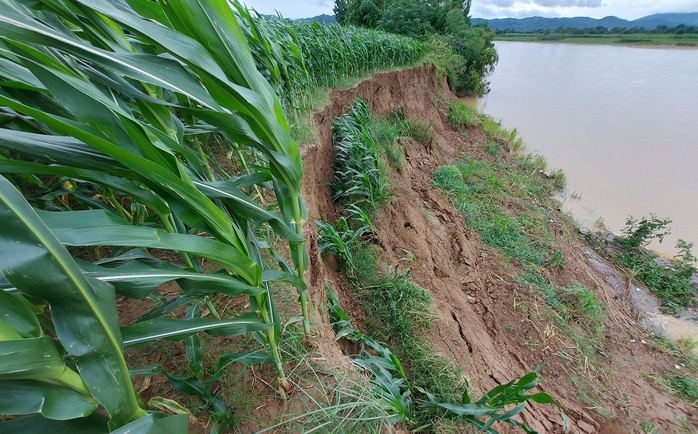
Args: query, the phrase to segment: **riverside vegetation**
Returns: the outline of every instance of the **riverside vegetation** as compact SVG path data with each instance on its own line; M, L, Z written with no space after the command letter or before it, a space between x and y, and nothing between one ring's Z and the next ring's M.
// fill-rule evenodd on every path
M544 30L532 32L519 32L503 30L497 32L496 40L579 43L638 45L665 45L683 47L693 47L698 46L698 26L679 25L674 27L663 25L653 29L647 29L639 27L631 28L614 28L610 29L602 26L582 29L561 27L554 30Z
M475 26L471 25L469 14L471 1L451 0L444 1L422 0L335 0L334 12L338 23L378 29L415 38L422 40L427 47L428 58L438 64L443 65L448 75L450 87L455 94L468 95L477 95L488 92L487 74L491 72L498 60L497 53L492 41L495 33L484 25Z
M578 389L583 402L592 407L603 417L613 417L612 413L598 404L601 394L613 393L614 386L599 362L599 355L605 357L606 351L599 338L605 331L609 320L607 309L592 291L579 284L556 285L550 275L554 270L567 266L547 224L559 218L554 210L559 206L551 198L551 190L565 188L564 173L556 169L546 174L547 164L542 156L525 153L523 143L515 131L503 129L497 122L458 102L447 102L449 121L456 125L470 127L481 127L487 138L485 149L490 158L478 159L464 158L459 164L440 167L433 173L434 186L447 192L468 226L478 232L483 243L498 250L519 267L518 285L529 288L544 302L547 312L542 315L549 318L570 342L568 349L556 355L571 364L570 379ZM614 238L615 252L609 257L644 284L662 300L662 306L669 314L697 304L698 288L693 279L696 259L691 250L694 245L681 240L677 244L680 253L669 266L657 260L658 256L645 249L652 239L662 239L669 231L670 220L653 216L637 219L629 218L621 236ZM655 337L652 344L661 351L680 359L682 370L662 376L650 374L660 386L694 404L698 385L695 380L698 370L695 353L695 341L688 338L675 344L665 338ZM590 365L596 374L595 378L588 377L580 367ZM589 234L590 244L599 246L600 241ZM513 158L502 159L505 148Z

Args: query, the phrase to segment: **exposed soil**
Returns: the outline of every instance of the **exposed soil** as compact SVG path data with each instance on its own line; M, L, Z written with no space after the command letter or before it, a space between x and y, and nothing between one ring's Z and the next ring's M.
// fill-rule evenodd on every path
M606 305L611 320L600 339L607 356L597 356L612 385L598 399L599 405L611 410L616 417L607 421L580 399L578 388L571 382L572 365L557 355L570 344L548 324L540 321L538 300L529 290L514 283L517 272L499 254L483 246L475 233L469 231L445 195L432 188L432 171L465 155L477 157L484 152L479 131L468 131L468 140L450 125L436 102L439 96L453 97L432 66L400 71L378 74L352 88L330 92L330 103L315 114L319 143L302 148L304 175L303 194L310 215L305 227L310 263L307 281L314 311L312 315L317 339L307 343L320 361L334 371L355 372L339 344L335 342L326 310L325 283L331 284L356 326L363 329L366 315L333 260L321 260L314 220L336 221L339 214L332 201L328 184L333 180L331 130L333 117L343 114L358 95L366 99L374 115L385 115L400 105L408 118L414 118L433 124L434 140L429 147L406 142L404 170L394 173L392 197L375 222L382 259L398 268L406 248L417 257L411 265L411 278L433 295L433 309L437 317L428 333L438 352L454 359L467 375L473 388L482 392L521 376L545 361L541 390L554 396L569 418L571 433L614 433L641 432L638 423L645 419L667 434L680 431L674 417L685 414L691 426L698 429L698 410L657 387L645 373L662 374L674 368L674 360L642 343L630 302L604 280L604 275L589 264L583 239L565 228L563 220L549 222L568 265L549 276L559 285L578 283L595 292ZM239 432L252 432L278 422L278 417L301 410L281 401L273 392L274 369L253 370L230 366L237 376L251 383L242 400L255 395L254 402L247 403L248 421L237 425ZM522 414L523 421L541 433L564 432L561 416L554 406L533 404ZM147 394L181 397L170 390L164 379L156 377ZM600 373L589 367L579 366L591 382L600 380ZM207 432L206 422L195 420L191 432ZM133 320L148 306L128 306ZM143 357L149 363L159 363L177 371L172 362ZM141 360L138 349L131 354L133 366ZM183 347L175 345L170 351L181 352ZM498 426L502 432L510 432L508 426ZM282 431L295 429L293 423Z
M698 412L688 404L659 389L644 373L660 374L675 368L673 360L642 343L634 314L626 297L618 297L617 292L589 262L584 252L589 249L581 238L564 230L562 221L550 221L550 229L557 237L567 265L550 277L559 285L578 283L595 292L606 305L611 319L600 341L608 354L599 357L612 385L599 400L599 405L611 410L617 416L609 421L580 401L578 388L571 382L569 365L556 354L569 343L554 335L550 324L537 322L537 303L530 291L514 283L516 272L495 252L482 246L476 234L469 232L445 195L432 188L431 171L442 165L452 163L462 156L477 157L484 152L476 131L470 131L467 140L450 126L435 102L439 95L451 96L447 88L441 85L433 68L423 67L402 71L378 74L350 89L331 91L329 104L315 115L320 143L303 148L305 198L311 220L336 221L337 213L330 198L329 184L332 179L332 161L331 127L333 117L341 115L358 95L366 99L374 115L385 115L398 106L403 108L407 117L431 123L436 137L429 148L412 142L405 144L406 162L402 171L394 174L393 190L395 195L381 211L375 224L382 258L397 267L405 248L416 255L410 276L433 295L433 309L439 316L429 333L438 351L453 358L467 374L473 387L484 391L528 372L544 361L542 390L556 398L569 418L571 432L640 432L639 420L650 421L663 432L678 432L675 417L684 413L692 426L698 428ZM313 225L306 226L312 260L310 285L315 306L320 308L324 282L341 280L332 264L320 262ZM521 418L540 432L563 432L560 414L552 406L532 405ZM361 328L363 311L345 285L335 285L344 308ZM594 381L601 375L589 367L585 373ZM525 343L539 342L534 348Z

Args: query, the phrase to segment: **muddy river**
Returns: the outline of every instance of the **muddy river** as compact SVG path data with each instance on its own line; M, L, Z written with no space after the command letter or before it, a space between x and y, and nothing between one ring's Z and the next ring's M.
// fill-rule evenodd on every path
M663 243L651 247L673 255L675 241L680 238L698 243L698 126L698 50L690 49L507 42L497 42L500 61L490 79L492 91L477 102L480 110L502 120L505 126L518 129L530 151L545 154L552 168L563 168L568 180L565 206L581 224L591 225L601 216L609 230L620 231L629 215L639 217L653 213L673 219L673 232Z

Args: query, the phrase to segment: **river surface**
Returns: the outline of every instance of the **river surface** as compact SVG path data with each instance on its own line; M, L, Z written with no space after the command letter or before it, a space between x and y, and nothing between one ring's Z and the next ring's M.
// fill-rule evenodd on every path
M676 253L673 247L678 238L698 243L698 49L688 49L516 42L496 42L500 60L490 79L492 92L477 101L479 110L501 120L506 128L516 128L524 139L528 151L545 155L551 168L562 168L567 176L567 192L564 206L582 225L591 226L600 216L610 231L619 232L628 216L641 217L652 213L672 219L672 233L661 245L653 244L654 249L670 254Z

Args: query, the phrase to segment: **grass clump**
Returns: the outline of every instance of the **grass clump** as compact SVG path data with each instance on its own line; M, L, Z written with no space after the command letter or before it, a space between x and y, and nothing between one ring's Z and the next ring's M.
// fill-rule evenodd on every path
M448 118L451 123L457 126L464 126L473 127L478 126L482 123L480 115L476 109L458 101L448 101Z
M648 340L651 347L656 350L662 352L679 359L676 366L682 368L661 376L653 374L646 375L652 379L662 388L672 393L685 400L694 406L698 406L698 353L695 352L698 347L698 341L689 337L680 338L676 342L662 335L658 336L653 336Z
M698 380L690 377L678 375L668 375L666 379L667 384L672 391L695 405L698 405Z
M400 137L400 132L398 127L388 119L379 119L374 122L371 127L373 133L378 147L380 149L389 165L396 170L401 171L404 165L404 154L399 142Z
M484 243L499 249L509 258L515 260L521 264L532 264L538 267L544 266L554 252L553 239L547 228L548 215L540 209L528 209L522 205L522 213L510 213L505 205L516 198L518 192L529 192L531 185L539 185L546 181L536 175L523 177L520 173L511 172L509 165L497 169L487 161L465 159L459 164L440 167L433 174L434 186L442 189L448 193L456 207L461 211L466 224L479 232ZM537 196L550 190L538 188Z
M553 184L555 188L560 190L564 189L567 183L567 179L565 173L560 169L556 169L551 172L549 176L553 180Z
M492 141L488 141L485 148L487 152L488 153L493 156L497 156L501 154L503 150L502 145L496 142Z
M673 314L677 313L683 309L695 304L695 299L698 289L693 281L696 259L692 251L693 244L680 239L676 245L679 253L670 265L665 264L658 260L658 255L652 253L645 248L654 238L661 242L670 232L669 224L672 220L659 218L652 214L649 218L645 217L639 219L628 218L622 235L616 238L616 243L623 250L615 256L622 265L631 271L632 275L647 285L650 290L662 300L661 308L664 312Z
M424 146L428 146L432 143L434 136L432 125L413 119L406 119L401 122L400 127L401 133L405 136Z
M370 124L370 128L376 143L377 148L384 156L390 166L401 171L404 164L404 153L401 144L401 140L412 140L425 146L429 146L433 140L433 129L431 124L424 123L414 119L410 119L406 118L403 108L399 107L386 117L375 120Z

